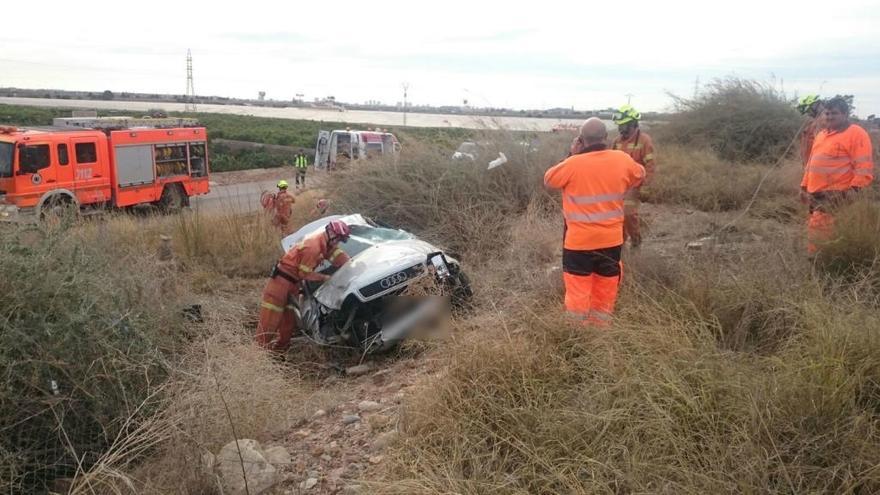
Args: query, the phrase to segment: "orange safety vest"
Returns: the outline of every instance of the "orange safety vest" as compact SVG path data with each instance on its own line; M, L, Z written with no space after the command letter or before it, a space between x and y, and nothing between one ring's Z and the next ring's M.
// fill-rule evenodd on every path
M623 151L602 149L597 151L589 151L571 156L545 172L544 181L546 187L562 190L562 204L566 225L564 248L570 250L594 250L623 245L624 199L629 190L640 185L646 173L644 168Z
M873 172L872 147L870 138L865 130L855 124L851 124L844 130L839 132L825 129L818 133L812 147L801 185L810 193L846 190L853 187L866 187L873 181Z

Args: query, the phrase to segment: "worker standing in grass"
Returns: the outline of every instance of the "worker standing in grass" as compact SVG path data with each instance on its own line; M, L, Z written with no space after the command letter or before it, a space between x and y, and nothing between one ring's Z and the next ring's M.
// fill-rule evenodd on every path
M808 119L803 128L800 138L800 153L803 166L806 167L809 161L811 149L816 136L821 129L821 118L823 111L823 104L818 95L811 94L800 98L797 107L798 111Z
M274 206L274 213L272 221L273 225L286 235L289 231L289 225L292 214L292 206L295 202L295 198L288 191L288 184L286 180L280 180L277 184L278 191L274 196L273 204Z
M809 254L816 254L822 242L827 242L832 237L834 220L834 210L851 199L861 189L870 185L873 179L872 145L868 133L861 127L849 121L850 104L845 97L836 96L824 103L823 118L823 128L816 136L813 142L801 185L801 196L808 202L810 210L807 232Z
M625 152L635 161L644 167L646 171L645 184L649 184L656 170L655 150L652 138L638 127L641 116L639 112L629 105L623 105L614 116L614 121L618 126L619 136L612 142L612 149ZM640 197L640 187L635 187L630 192L625 201L626 219L624 225L624 241L629 237L632 247L638 247L641 243L640 221L639 217Z
M327 224L324 230L308 237L292 247L279 261L273 269L269 280L263 291L257 330L255 336L256 342L263 347L278 351L284 351L288 348L292 334L297 327L290 299L299 295L301 281L325 282L331 277L316 270L326 260L336 267L340 267L349 261L349 257L338 245L347 241L351 233L350 227L346 223L336 220Z
M621 150L607 150L607 130L604 123L597 118L589 118L581 127L579 151L548 170L544 177L545 187L561 190L565 227L562 259L566 310L584 323L605 326L609 324L616 300L622 271L621 256L625 215L624 200L628 192L641 184L645 177L646 169Z
M306 175L308 164L307 160L304 154L301 150L298 154L295 159L296 175L296 185L297 189L301 188L305 188L305 183Z

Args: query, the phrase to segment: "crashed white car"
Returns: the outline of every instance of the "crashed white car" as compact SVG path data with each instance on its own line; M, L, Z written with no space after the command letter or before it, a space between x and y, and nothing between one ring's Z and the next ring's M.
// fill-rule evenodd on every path
M389 349L409 336L411 331L444 310L446 301L456 305L470 298L472 294L468 280L457 260L436 247L405 231L382 226L358 214L329 216L310 223L281 240L285 252L307 236L322 231L330 221L341 220L351 227L351 238L339 246L351 257L350 261L337 270L326 261L317 270L332 276L326 283L309 282L300 284L303 290L294 304L298 327L305 336L320 344L334 344L360 348L365 353ZM412 284L430 277L450 298L422 297L418 298L400 297Z

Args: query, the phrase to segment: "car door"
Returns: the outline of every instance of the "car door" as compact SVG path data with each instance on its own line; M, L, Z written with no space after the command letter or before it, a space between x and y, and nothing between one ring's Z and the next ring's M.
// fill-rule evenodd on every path
M44 192L55 187L57 180L55 169L52 165L52 143L48 141L34 140L18 144L18 168L15 173L16 191L29 191L33 194L30 201L35 203Z
M314 160L315 168L322 169L327 167L327 162L330 155L330 132L321 130L318 135L318 139L316 145L315 162Z
M55 163L56 187L72 190L75 190L74 167L71 151L70 153L70 144L67 139L56 141L54 145Z

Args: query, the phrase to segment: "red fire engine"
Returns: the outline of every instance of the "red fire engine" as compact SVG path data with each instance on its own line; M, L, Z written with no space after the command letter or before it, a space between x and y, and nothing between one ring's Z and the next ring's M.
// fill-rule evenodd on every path
M0 127L0 221L24 221L36 219L73 207L84 213L98 212L108 208L123 208L137 205L152 204L164 210L176 210L188 205L190 196L209 193L209 174L206 130L191 119L166 118L162 119L113 117L109 118L56 118L51 127L20 128Z

